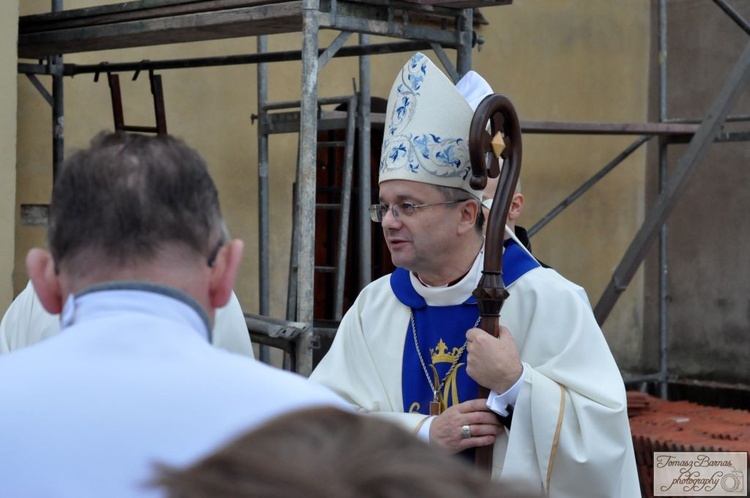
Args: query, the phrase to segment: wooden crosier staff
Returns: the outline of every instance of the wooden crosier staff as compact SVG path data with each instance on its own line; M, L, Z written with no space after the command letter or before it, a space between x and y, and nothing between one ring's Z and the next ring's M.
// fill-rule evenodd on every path
M484 265L483 274L473 294L477 299L481 317L480 328L498 338L499 333L499 318L501 309L508 294L502 279L502 258L505 227L512 199L520 173L522 150L520 124L514 107L508 98L499 94L488 95L479 105L472 118L469 137L470 158L472 167L471 187L475 189L485 189L488 175L492 178L500 176L487 222ZM476 448L475 459L475 467L492 473L493 445ZM480 385L478 398L487 398L490 390ZM502 170L499 164L500 156L504 160Z

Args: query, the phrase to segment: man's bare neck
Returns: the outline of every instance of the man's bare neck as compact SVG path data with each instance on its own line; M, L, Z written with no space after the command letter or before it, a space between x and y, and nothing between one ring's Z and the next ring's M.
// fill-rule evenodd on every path
M483 242L482 238L478 237L474 243L465 245L462 251L452 256L450 261L446 264L436 268L419 271L414 272L418 279L425 285L436 287L455 284L465 277L471 269L477 256L482 248Z

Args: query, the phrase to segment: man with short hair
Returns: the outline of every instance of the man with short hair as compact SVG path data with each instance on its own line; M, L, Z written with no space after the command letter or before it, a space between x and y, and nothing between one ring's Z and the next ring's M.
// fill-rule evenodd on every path
M125 497L159 495L157 490L147 487L157 463L180 467L201 458L244 431L287 411L321 405L346 406L335 394L296 375L210 346L209 341L216 308L228 303L243 251L243 241L229 239L221 215L217 192L201 157L184 143L169 136L150 137L117 133L99 135L87 149L74 154L66 163L53 188L48 237L50 252L33 248L27 256L27 267L39 299L49 313L61 313L61 332L37 344L0 357L0 449L0 496Z
M344 317L329 351L310 378L332 388L357 408L392 419L450 454L493 444L493 478L498 479L511 496L591 497L630 498L640 493L627 416L624 384L602 333L580 288L538 263L509 230L503 256L503 281L510 295L503 307L497 339L479 328L479 310L473 293L480 279L484 261L480 191L471 188L468 139L474 106L492 90L478 74L471 72L456 86L422 53L409 59L394 83L389 97L379 175L380 203L371 208L372 220L380 223L396 270L365 287ZM488 399L477 399L479 385L491 391Z

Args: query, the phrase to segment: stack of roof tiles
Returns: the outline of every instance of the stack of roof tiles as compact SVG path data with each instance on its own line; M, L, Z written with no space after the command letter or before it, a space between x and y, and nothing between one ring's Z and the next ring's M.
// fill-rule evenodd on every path
M736 451L745 452L750 451L750 411L710 407L686 401L669 401L653 397L643 393L628 391L628 411L641 483L643 497L653 497L653 452L658 451Z

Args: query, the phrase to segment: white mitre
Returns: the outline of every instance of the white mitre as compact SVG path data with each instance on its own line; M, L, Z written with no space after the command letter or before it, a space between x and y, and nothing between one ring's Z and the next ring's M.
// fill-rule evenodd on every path
M464 75L455 85L456 89L465 99L474 112L477 107L487 96L495 94L488 82L479 74L472 70Z
M379 182L398 179L462 189L480 201L483 192L470 187L471 171L468 140L473 109L447 76L422 53L417 53L406 63L393 83L387 105L384 138L379 169Z

